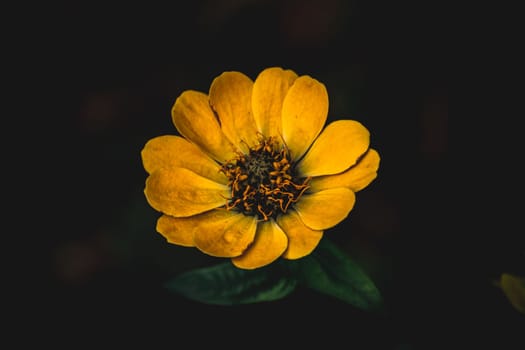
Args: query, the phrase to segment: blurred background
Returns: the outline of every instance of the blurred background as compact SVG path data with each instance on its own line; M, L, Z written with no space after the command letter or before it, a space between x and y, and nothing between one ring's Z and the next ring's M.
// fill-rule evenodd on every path
M525 275L524 247L514 231L472 238L458 222L465 205L454 194L462 188L451 155L454 151L449 141L448 89L451 59L446 11L438 2L430 3L344 0L196 0L161 6L148 3L99 4L74 2L33 8L24 21L33 24L19 30L28 40L16 41L25 54L19 63L28 77L19 83L29 90L37 106L30 111L32 125L24 136L39 145L32 148L31 165L43 185L30 194L41 203L32 218L25 215L21 223L38 227L18 264L28 268L31 277L18 276L32 287L16 292L26 313L18 313L20 326L30 320L43 339L80 344L88 340L117 339L121 344L168 339L176 346L179 339L209 337L217 347L252 343L278 346L322 341L325 346L365 349L427 349L440 344L452 348L460 341L498 345L497 349L512 349L524 325L524 315L515 310L495 283L503 271ZM278 66L311 76L326 84L330 99L329 120L357 119L371 131L371 145L382 157L378 178L357 196L356 206L344 223L326 232L325 237L336 242L367 271L385 297L386 315L371 315L339 301L301 288L285 299L270 303L227 308L200 304L170 293L161 286L167 279L183 271L220 262L193 249L170 245L154 230L158 214L147 204L143 192L146 176L139 153L146 142L156 136L176 133L169 114L176 97L187 88L207 92L212 79L227 70L239 70L254 79L263 68Z

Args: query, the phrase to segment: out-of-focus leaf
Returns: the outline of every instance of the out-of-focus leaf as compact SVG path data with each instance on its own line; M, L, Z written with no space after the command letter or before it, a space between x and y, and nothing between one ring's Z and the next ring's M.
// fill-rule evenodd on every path
M507 273L503 273L500 278L500 282L499 284L505 295L514 308L520 312L525 314L525 277L516 276L512 274Z
M363 270L335 245L327 240L323 239L313 253L306 257L297 261L295 268L300 282L317 291L335 297L366 311L378 311L382 309L383 302L381 294L374 283Z
M269 267L265 267L253 270L245 270L237 268L230 261L213 266L195 269L181 274L170 280L165 286L170 290L176 292L190 299L208 304L227 305L245 304L282 299L295 289L297 281L281 270Z

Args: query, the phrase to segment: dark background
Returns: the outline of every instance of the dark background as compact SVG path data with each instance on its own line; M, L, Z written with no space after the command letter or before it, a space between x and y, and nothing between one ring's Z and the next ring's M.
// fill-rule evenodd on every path
M18 227L32 227L17 265L28 269L19 275L14 323L53 343L82 344L91 340L104 345L110 340L122 345L168 341L170 348L194 342L215 347L244 345L277 346L310 344L362 349L426 349L444 345L449 349L464 344L487 344L499 349L514 349L525 321L493 283L503 271L525 275L523 260L524 247L515 232L472 235L459 221L466 204L458 178L464 180L451 156L455 151L449 140L448 90L451 60L447 11L438 3L327 0L285 1L244 0L214 1L199 0L167 5L71 3L36 7L27 12L14 49L22 54L13 73L32 101L21 100L18 108L30 116L24 129L22 146L29 145L30 170L24 172L30 192L19 203L26 206L29 198L38 198L36 208L23 214ZM192 268L211 265L219 261L192 249L170 245L154 230L158 214L147 205L143 192L146 177L139 154L146 141L161 134L176 134L169 112L177 96L187 88L207 92L212 79L227 70L239 70L254 79L263 68L278 66L311 76L326 84L330 99L329 119L357 119L371 131L371 146L379 151L381 161L378 178L357 196L356 205L347 220L324 235L344 248L372 277L385 297L386 315L370 314L312 291L299 289L285 299L269 303L229 307L202 305L170 293L161 286L169 277Z

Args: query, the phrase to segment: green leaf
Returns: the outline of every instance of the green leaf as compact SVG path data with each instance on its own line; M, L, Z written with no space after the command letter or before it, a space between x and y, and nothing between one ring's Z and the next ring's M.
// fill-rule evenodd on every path
M183 273L170 280L165 286L170 290L179 293L190 299L204 303L222 305L234 305L276 300L285 297L293 291L297 284L297 280L293 278L278 266L270 266L252 270L245 270L237 268L230 261L213 266L195 269Z
M326 239L323 239L313 253L306 257L297 261L295 267L297 273L300 281L308 287L325 294L335 297L366 311L379 311L382 307L383 301L380 293L373 282L359 266L355 263L342 251Z

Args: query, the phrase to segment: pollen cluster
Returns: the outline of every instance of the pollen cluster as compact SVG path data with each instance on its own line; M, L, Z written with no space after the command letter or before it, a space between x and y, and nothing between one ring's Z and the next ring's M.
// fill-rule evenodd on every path
M285 213L291 204L298 201L308 187L309 178L299 177L294 174L294 168L289 156L288 150L272 138L263 138L257 146L250 148L247 154L241 153L234 159L226 163L221 167L221 171L228 177L231 190L231 195L225 207L229 210L237 210L247 215L256 215L261 220L266 221L273 217L274 218L280 213Z

